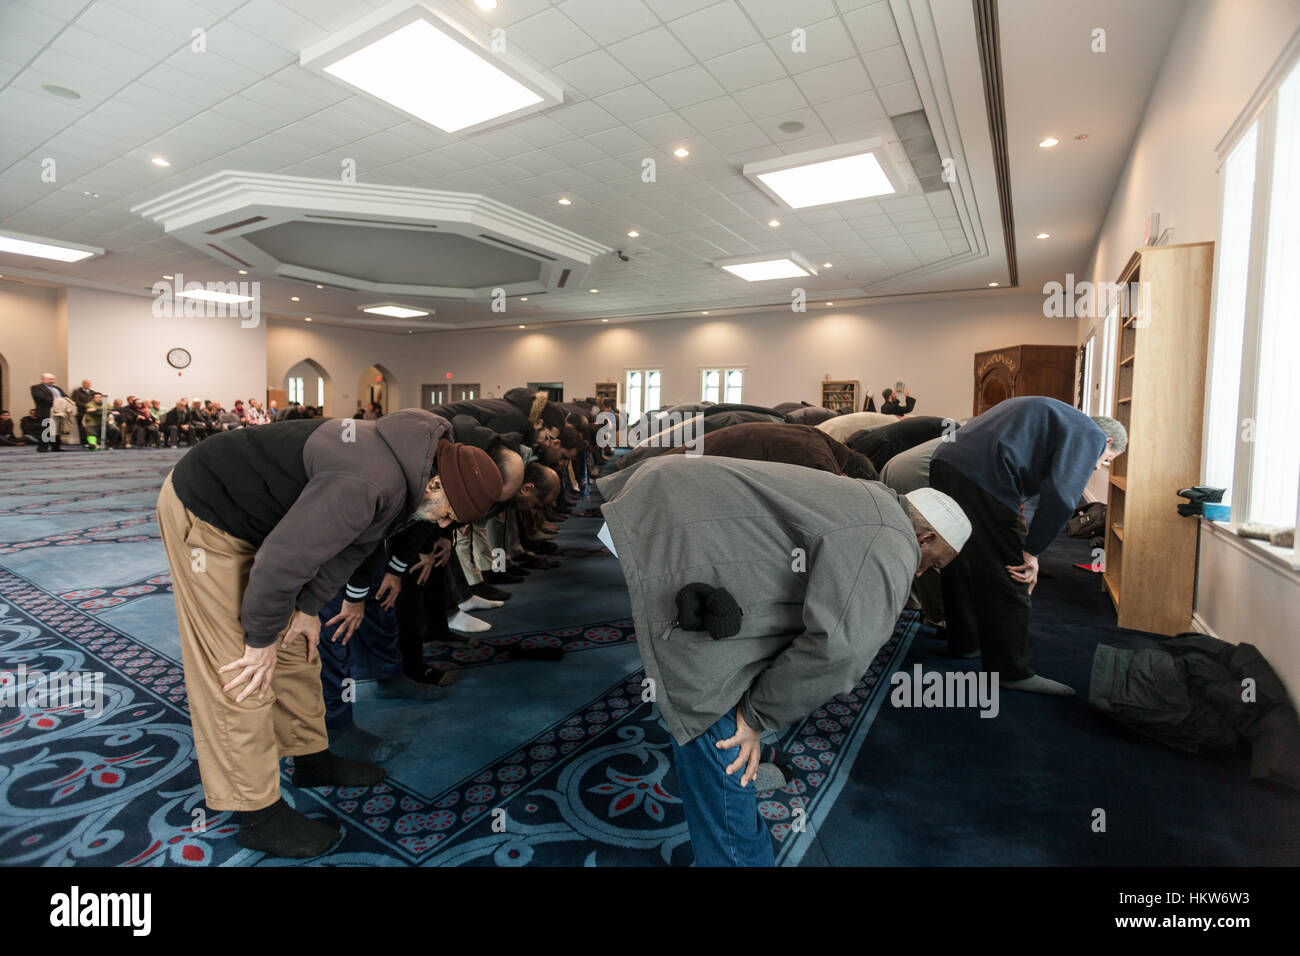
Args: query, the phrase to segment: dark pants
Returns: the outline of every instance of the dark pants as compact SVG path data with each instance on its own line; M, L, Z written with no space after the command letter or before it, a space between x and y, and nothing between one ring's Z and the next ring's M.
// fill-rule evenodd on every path
M954 498L972 524L971 536L959 554L940 574L949 650L954 655L981 653L983 669L1013 681L1034 675L1032 644L1028 628L1031 603L1027 585L1015 582L1006 569L1021 564L1026 530L1018 512L998 501L953 467L938 459L931 464L930 485Z
M352 702L355 698L355 683L346 695L343 682L347 679L386 679L402 672L402 662L398 647L398 631L396 614L381 607L380 603L372 598L367 599L362 624L346 645L330 640L336 628L326 628L324 624L340 611L346 590L342 590L319 611L322 630L320 643L322 691L326 708L325 726L331 729L340 729L354 724ZM382 579L380 574L375 583Z
M398 641L403 673L415 679L424 675L428 665L424 663L423 646L428 641L450 641L450 632L447 626L447 605L450 598L450 571L448 566L432 569L425 586L417 585L414 575L406 575L396 603L396 620L399 637ZM448 563L457 563L454 553Z
M683 746L672 740L676 774L696 864L700 866L773 866L775 861L770 835L760 816L753 782L741 788L742 769L729 776L724 769L739 756L739 749L719 750L715 744L733 736L738 728L734 707L701 735Z
M187 444L192 446L200 440L200 434L198 433L197 426L192 425L185 429L175 425L167 426L168 443L179 448L181 436L185 438Z
M40 427L38 442L39 450L51 450L59 448L58 422L52 418L52 406L36 406L36 417ZM47 441L46 436L52 434L53 441Z

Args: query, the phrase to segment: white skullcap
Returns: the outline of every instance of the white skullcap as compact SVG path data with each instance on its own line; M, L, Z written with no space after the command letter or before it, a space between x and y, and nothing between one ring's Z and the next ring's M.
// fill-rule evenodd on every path
M910 492L905 496L910 505L924 518L942 539L956 551L960 551L970 536L971 524L957 503L948 495L929 487L924 487Z

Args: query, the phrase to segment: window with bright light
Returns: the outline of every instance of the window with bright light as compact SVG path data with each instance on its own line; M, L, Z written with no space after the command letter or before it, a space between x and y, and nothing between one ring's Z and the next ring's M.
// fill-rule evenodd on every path
M1218 266L1208 384L1207 428L1204 456L1206 485L1228 488L1222 501L1230 504L1233 478L1247 287L1247 270L1250 248L1258 127L1256 122L1232 152L1224 166L1223 204L1218 249Z
M301 404L303 402L304 386L304 382L302 377L291 377L288 381L288 402L295 403Z
M323 408L325 401L325 384L323 378L319 377L317 379L317 408Z
M1294 66L1230 147L1222 166L1223 185L1207 395L1204 482L1231 491L1233 521L1294 527L1300 514L1300 432L1295 419L1300 407L1300 327L1293 285L1300 260L1300 190L1295 172L1300 166L1300 67ZM1293 567L1300 561L1299 544L1292 552Z
M626 410L630 422L634 423L645 413L659 408L661 403L662 369L634 369L626 371Z
M1097 414L1113 416L1115 395L1114 391L1117 361L1116 351L1119 326L1119 304L1117 300L1111 307L1104 323L1102 352L1103 362L1101 389Z
M740 368L706 368L701 370L702 381L701 400L707 402L737 404L742 402L743 384L745 370Z
M1083 356L1081 409L1084 413L1091 416L1099 413L1093 411L1095 403L1095 391L1093 381L1096 337L1095 333L1089 336L1084 346Z
M1294 284L1300 261L1300 190L1296 182L1300 164L1300 70L1296 70L1278 92L1261 309L1255 411L1254 455L1248 516L1253 521L1286 526L1294 525L1297 517L1297 487L1300 483L1300 429L1295 418L1300 410L1300 321Z

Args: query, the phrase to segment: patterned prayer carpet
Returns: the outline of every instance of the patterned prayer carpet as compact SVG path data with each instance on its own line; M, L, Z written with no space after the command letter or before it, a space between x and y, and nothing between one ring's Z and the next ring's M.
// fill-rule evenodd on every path
M665 730L643 692L625 588L616 561L594 542L598 519L570 519L557 537L565 566L529 577L503 609L478 613L494 627L477 648L440 649L430 660L462 671L462 680L440 701L426 704L375 699L364 684L356 707L359 725L406 742L406 749L385 766L390 776L376 787L297 789L282 775L285 798L305 812L342 825L345 839L316 865L686 865L692 857ZM102 679L102 709L42 705L0 707L0 863L15 865L297 865L238 848L230 815L205 809L194 756L168 570L152 512L158 487L181 451L150 450L44 455L20 448L0 450L0 691L21 692L41 673L95 673ZM797 774L791 786L761 795L760 812L770 824L780 864L797 865L818 842L818 831L831 813L888 690L888 677L904 658L920 624L908 613L853 691L835 699L780 736ZM507 651L514 646L563 648L560 662L514 660Z

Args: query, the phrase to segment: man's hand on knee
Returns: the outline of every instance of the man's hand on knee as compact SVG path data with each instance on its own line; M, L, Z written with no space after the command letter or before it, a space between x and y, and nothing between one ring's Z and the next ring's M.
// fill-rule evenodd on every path
M283 643L286 647L292 644L297 635L302 634L308 643L307 660L310 662L316 660L317 648L320 638L321 623L318 614L308 614L300 610L295 610L283 638Z
M740 747L740 752L735 761L726 767L726 773L730 775L740 768L745 768L740 781L742 788L756 778L760 762L761 748L761 731L748 726L738 708L736 713L737 723L737 732L730 738L717 742L716 746L720 751Z
M273 643L263 648L255 648L246 646L244 655L239 659L228 664L219 669L219 674L239 668L243 669L222 688L224 692L228 692L244 682L248 682L236 698L236 702L241 702L255 692L259 698L270 689L276 661L277 646Z

